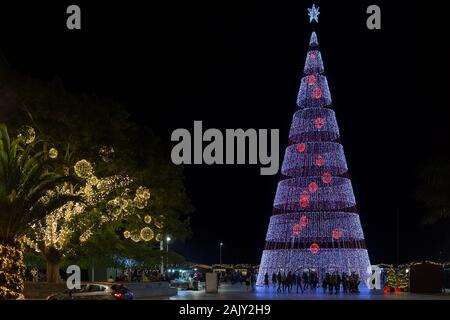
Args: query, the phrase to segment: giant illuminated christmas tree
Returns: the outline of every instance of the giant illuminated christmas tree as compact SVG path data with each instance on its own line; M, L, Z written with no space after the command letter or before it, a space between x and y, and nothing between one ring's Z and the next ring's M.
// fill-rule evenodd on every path
M282 176L277 189L263 253L260 265L257 283L262 285L266 271L271 276L273 272L301 272L306 269L315 270L321 277L326 272L356 272L364 281L370 274L370 264L350 179L338 128L323 64L316 33L312 32L297 101L297 110L293 117L289 137L289 144L286 150L281 170ZM318 9L313 6L309 11L310 22L318 22Z

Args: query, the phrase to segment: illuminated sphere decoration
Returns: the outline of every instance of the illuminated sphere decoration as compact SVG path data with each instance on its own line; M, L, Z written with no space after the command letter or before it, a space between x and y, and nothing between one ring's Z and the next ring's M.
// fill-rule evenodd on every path
M304 143L300 143L296 145L296 149L299 153L303 153L306 149L306 144Z
M35 140L36 136L36 133L33 127L25 125L19 128L19 131L18 138L23 138L26 144L30 144L31 143Z
M333 230L332 231L332 237L334 240L338 240L340 239L342 235L342 231L338 228L337 228Z
M152 229L148 227L145 227L141 229L140 234L141 238L145 241L149 241L153 239L154 235L154 233Z
M136 196L133 200L134 205L139 209L144 209L147 205L147 200L142 197L140 197Z
M147 224L150 224L152 220L151 216L150 215L146 215L144 218L144 222Z
M312 243L309 248L309 249L312 254L317 254L319 252L320 248L320 246L316 243Z
M309 192L313 193L317 191L318 189L319 188L317 183L313 181L314 182L309 183L308 188Z
M77 176L85 179L89 177L93 174L93 168L91 164L91 163L84 159L79 161L74 165L74 169Z
M162 237L160 233L157 233L155 239L157 241L161 241Z
M139 242L141 239L141 237L139 233L137 232L133 232L130 237L132 241L137 242Z
M142 199L148 200L150 197L150 192L148 188L140 186L136 191L136 196L139 197L144 198Z
M58 157L58 153L57 149L53 148L51 148L48 153L49 157L52 159L56 159Z
M99 150L99 155L104 162L110 162L114 153L114 151L113 147L107 146L102 146Z
M301 78L297 98L295 102L296 108L292 118L288 141L281 168L281 176L275 191L272 213L269 221L256 284L260 286L264 286L264 275L281 274L290 272L295 274L301 270L314 270L321 282L327 272L350 273L354 272L360 277L362 287L372 274L370 261L351 180L335 112L316 32L312 32Z
M312 97L315 99L320 99L322 96L322 90L318 87L317 87L313 89L312 93Z
M299 223L301 227L303 227L307 226L308 222L308 220L307 216L304 215L300 217L300 221Z
M293 227L293 234L294 236L298 236L301 233L302 227L300 224L295 224Z
M332 177L330 172L324 172L322 175L322 179L323 183L328 184L332 182Z
M319 155L317 155L315 159L315 165L321 167L319 166L324 166L325 162L325 158L324 160L323 156Z
M309 193L307 192L303 192L300 197L300 206L303 208L305 208L309 206Z
M309 75L307 78L307 84L310 85L310 86L315 84L316 83L316 79L315 75Z
M130 238L131 234L130 231L126 230L123 234L126 239Z
M325 123L325 118L321 117L317 117L315 120L315 127L318 129L320 129L324 127Z

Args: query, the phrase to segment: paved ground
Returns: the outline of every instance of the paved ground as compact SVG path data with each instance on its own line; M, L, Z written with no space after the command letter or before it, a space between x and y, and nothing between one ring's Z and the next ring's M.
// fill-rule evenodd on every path
M306 291L302 294L296 294L295 291L289 294L285 293L277 293L271 288L264 288L258 287L255 292L247 292L245 285L235 284L236 285L225 284L220 287L218 293L207 293L203 290L197 291L178 291L178 295L168 298L171 300L450 300L450 293L436 294L416 294L405 292L394 294L384 294L382 290L370 290L364 287L359 294L345 294L341 293L337 295L324 293L320 288L315 291Z

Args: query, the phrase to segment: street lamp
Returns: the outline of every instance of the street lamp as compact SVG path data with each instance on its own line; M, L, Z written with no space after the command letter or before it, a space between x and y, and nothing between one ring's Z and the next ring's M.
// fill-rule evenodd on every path
M171 237L169 236L167 236L166 239L166 253L167 257L166 260L167 258L166 265L167 263L167 268L169 268L169 258L168 254L169 248L169 242L171 241Z
M222 248L223 244L224 243L220 242L219 247L219 256L220 264L222 264Z

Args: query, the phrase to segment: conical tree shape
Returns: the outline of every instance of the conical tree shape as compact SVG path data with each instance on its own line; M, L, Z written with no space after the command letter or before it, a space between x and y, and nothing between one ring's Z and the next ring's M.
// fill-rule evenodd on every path
M289 144L286 150L281 170L282 178L278 185L274 201L273 212L266 237L266 242L260 265L257 283L262 286L265 272L270 275L280 272L302 272L306 269L317 272L320 279L327 272L351 273L356 272L364 282L370 274L370 263L360 222L343 148L340 142L340 135L330 94L316 33L312 32L297 101L297 110L293 117L289 137Z

